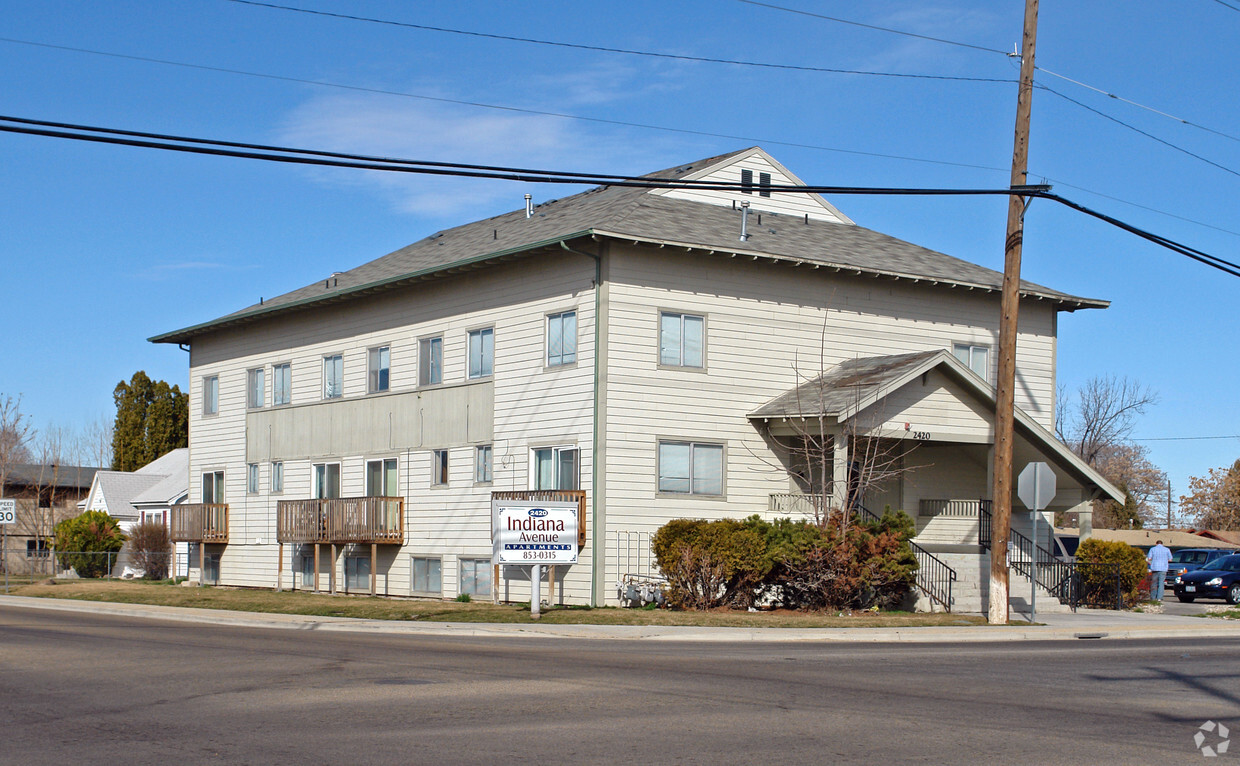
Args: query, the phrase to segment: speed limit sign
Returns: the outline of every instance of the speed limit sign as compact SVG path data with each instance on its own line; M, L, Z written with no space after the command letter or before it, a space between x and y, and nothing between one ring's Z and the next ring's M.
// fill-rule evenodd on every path
M0 525L10 525L16 523L16 500L12 499L0 499Z

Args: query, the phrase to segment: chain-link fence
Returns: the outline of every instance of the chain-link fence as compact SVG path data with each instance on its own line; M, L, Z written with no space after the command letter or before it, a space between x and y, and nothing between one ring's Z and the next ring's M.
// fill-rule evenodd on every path
M0 570L11 584L22 584L50 578L71 578L164 579L188 574L188 555L172 550L165 552L135 552L124 550L117 552L94 552L62 551L45 548L9 545L0 556Z

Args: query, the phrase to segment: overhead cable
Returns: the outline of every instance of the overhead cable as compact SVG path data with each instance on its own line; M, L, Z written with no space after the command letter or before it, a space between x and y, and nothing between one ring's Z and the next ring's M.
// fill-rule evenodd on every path
M534 183L588 184L643 188L697 189L734 192L752 191L753 187L735 183L557 171L376 157L149 133L0 115L0 131L207 155L224 156L297 164L446 176L507 180ZM973 189L773 185L766 187L772 193L851 195L953 196L1009 196L1036 197L1052 200L1230 275L1240 277L1240 265L1145 230L1046 191L1024 187L1004 189Z
M227 0L235 3L299 13L457 35L564 48L703 63L723 64L784 70L897 78L994 83L1013 83L1012 79L858 70L696 56L630 49L529 38L420 24L303 8L253 0Z

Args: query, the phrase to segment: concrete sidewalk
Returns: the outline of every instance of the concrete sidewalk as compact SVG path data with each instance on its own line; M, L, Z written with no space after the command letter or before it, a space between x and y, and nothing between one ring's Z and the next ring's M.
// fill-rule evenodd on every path
M1240 638L1240 622L1213 618L1091 610L1040 616L1041 625L791 629L779 628L706 628L700 627L411 622L261 613L0 595L0 608L7 607L92 613L203 624L294 630L339 631L430 636L476 636L707 642L880 642L951 643L1166 638Z

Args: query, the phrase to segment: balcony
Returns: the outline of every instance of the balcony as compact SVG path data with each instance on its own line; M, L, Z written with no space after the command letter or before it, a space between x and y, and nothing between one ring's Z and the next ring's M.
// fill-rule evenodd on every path
M830 505L831 496L822 494L777 493L769 495L768 511L781 516L821 518L824 509Z
M171 507L169 537L172 542L220 543L228 543L228 504L177 504Z
M978 519L981 508L986 504L986 500L974 499L920 499L918 512L920 517L945 517Z
M391 497L358 497L356 498L282 500L277 502L277 541L283 543L380 544L404 544L403 518L403 498Z

